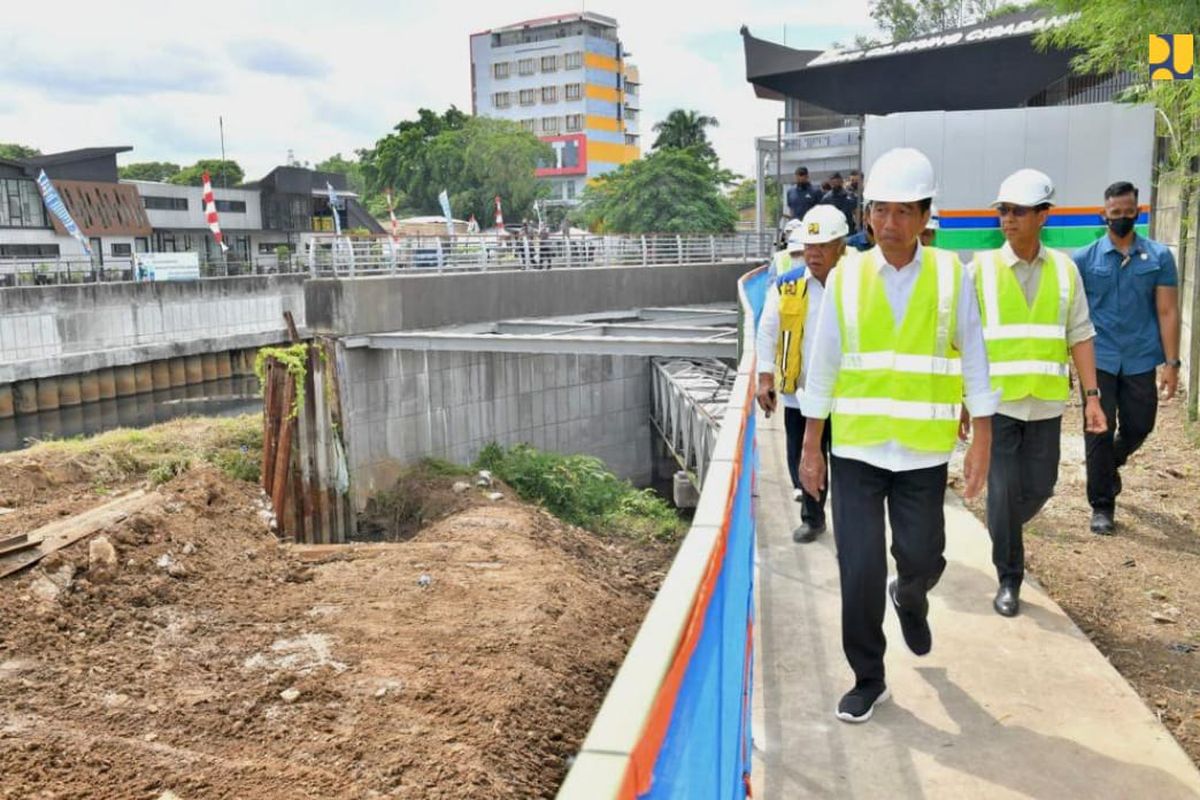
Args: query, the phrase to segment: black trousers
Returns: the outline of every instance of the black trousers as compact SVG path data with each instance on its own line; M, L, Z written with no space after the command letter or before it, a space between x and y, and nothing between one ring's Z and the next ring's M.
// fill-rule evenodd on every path
M1111 373L1097 370L1098 384L1101 391L1101 404L1108 422L1108 430L1103 434L1085 433L1087 469L1087 494L1089 503L1093 509L1111 514L1115 508L1117 470L1124 466L1129 456L1140 447L1155 426L1158 398L1155 371L1151 371L1133 375Z
M902 609L924 616L928 608L926 593L936 585L944 570L945 523L943 506L948 465L894 473L857 460L835 457L831 457L833 484L832 507L841 585L843 649L860 685L884 680L884 654L887 646L882 627L886 604L887 567L884 510L892 527L892 552L898 572L897 600Z
M817 499L802 488L799 473L799 465L806 428L807 420L799 409L784 406L787 457L789 474L794 489L801 489L803 493L801 517L804 522L815 525L825 523L825 504L828 491L828 471L826 477L826 488ZM830 455L831 427L827 419L822 436L821 449L827 463Z
M992 445L988 478L987 513L987 527L993 543L993 560L1000 583L1020 587L1024 573L1023 525L1035 516L1053 494L1058 474L1060 450L1061 416L1046 420L1022 421L998 413L992 419Z

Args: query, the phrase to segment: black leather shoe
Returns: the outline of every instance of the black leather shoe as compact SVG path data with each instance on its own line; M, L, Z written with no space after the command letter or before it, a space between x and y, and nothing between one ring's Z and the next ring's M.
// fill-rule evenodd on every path
M793 531L793 541L797 543L812 543L818 536L826 531L826 525L824 522L816 523L811 523L805 522Z
M903 610L900 606L897 597L897 582L894 578L888 585L888 594L899 619L904 639L909 649L917 656L927 655L931 649L931 632L927 620L928 607L926 602L924 613Z
M994 598L993 607L998 614L1005 617L1013 617L1017 615L1019 610L1019 589L1015 586L1001 584Z
M1091 518L1090 529L1092 533L1100 535L1112 535L1115 530L1115 525L1111 513L1100 510L1094 510Z

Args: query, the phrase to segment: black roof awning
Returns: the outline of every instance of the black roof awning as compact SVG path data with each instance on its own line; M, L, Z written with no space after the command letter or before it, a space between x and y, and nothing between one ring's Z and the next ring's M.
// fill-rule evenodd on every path
M1065 20L1061 17L1048 17L1027 10L968 27L860 51L819 53L797 50L753 37L747 28L742 27L747 79L761 96L781 95L804 100L842 114L885 114L910 111L991 109L1021 106L1031 97L1071 72L1072 51L1056 50L1039 51L1033 44L1033 38L1043 28Z

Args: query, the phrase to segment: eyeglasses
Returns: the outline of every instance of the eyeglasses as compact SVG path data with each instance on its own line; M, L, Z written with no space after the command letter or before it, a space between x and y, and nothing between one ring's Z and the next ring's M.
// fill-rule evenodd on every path
M1002 217L1010 215L1021 218L1034 211L1035 209L1025 206L1020 206L1005 204L1001 204L996 207L997 214Z

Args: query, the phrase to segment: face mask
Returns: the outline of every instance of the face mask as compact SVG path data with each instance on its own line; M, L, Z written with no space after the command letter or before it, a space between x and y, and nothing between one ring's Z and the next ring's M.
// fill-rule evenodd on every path
M1135 218L1122 217L1120 218L1110 218L1106 220L1107 225L1117 238L1124 238L1133 230L1136 221Z

